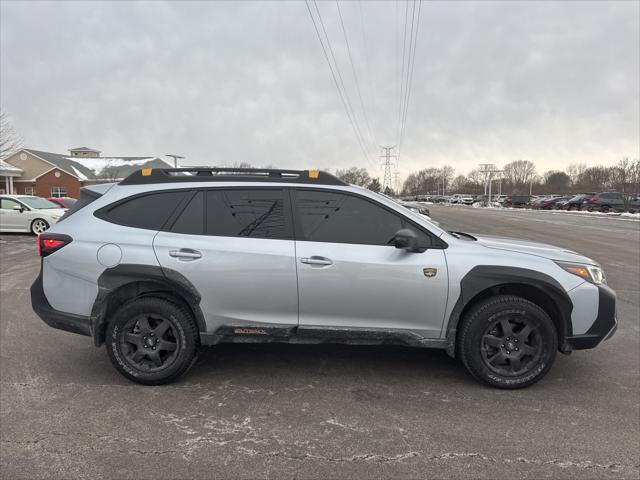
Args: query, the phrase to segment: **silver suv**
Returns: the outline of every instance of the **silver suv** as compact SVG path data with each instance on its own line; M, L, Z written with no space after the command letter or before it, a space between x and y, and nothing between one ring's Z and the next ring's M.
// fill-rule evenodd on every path
M443 349L460 360L474 377L494 387L518 388L534 384L550 370L557 351L592 348L613 334L616 327L615 293L606 286L602 270L595 261L567 250L533 242L444 231L424 217L383 196L346 183L322 171L197 168L193 169L142 169L117 184L103 184L84 188L79 200L60 221L38 239L43 268L31 289L33 309L49 326L93 337L96 347L105 343L110 359L123 376L145 385L170 382L189 370L201 345L235 342L394 344Z

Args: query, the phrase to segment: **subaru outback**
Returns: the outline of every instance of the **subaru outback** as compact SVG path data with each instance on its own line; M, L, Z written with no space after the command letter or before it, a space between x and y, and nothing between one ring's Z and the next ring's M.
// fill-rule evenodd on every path
M595 347L616 330L615 294L607 285L600 265L575 252L540 243L446 231L389 198L346 183L323 171L200 168L192 169L141 169L116 184L102 184L83 188L79 201L48 231L38 237L42 268L30 291L34 311L51 327L92 337L96 347L104 344L114 367L126 378L144 384L163 384L178 378L192 366L200 347L226 342L254 342L388 344L445 349L451 357L459 358L473 377L492 386L512 389L532 385L550 370L557 353Z

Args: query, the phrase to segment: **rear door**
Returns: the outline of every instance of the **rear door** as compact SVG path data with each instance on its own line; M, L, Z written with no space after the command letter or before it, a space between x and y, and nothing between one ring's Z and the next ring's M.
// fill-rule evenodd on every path
M369 199L343 192L314 189L297 189L294 193L299 300L299 325L304 326L326 326L370 329L375 328L420 330L425 337L436 338L440 336L448 295L448 278L442 242L399 214ZM422 253L412 253L393 247L394 233L403 228L410 228L433 246Z
M176 271L185 276L196 288L202 297L201 306L207 322L207 329L210 333L223 325L249 325L254 323L297 325L298 307L294 244L288 198L281 188L219 188L192 192L192 197L184 209L169 226L157 234L154 240L154 248L161 267Z

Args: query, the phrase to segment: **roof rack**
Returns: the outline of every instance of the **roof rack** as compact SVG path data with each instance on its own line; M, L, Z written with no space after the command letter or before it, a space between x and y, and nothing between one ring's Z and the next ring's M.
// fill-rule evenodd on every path
M332 174L323 171L315 170L295 170L251 168L188 167L181 168L145 168L135 171L118 184L123 185L136 185L183 182L263 182L286 183L322 184L327 185L349 185Z

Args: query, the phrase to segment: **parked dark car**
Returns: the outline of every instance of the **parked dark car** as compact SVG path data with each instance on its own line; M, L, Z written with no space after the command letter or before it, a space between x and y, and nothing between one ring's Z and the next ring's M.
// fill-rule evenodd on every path
M589 200L596 192L588 192L583 194L579 194L573 197L562 206L563 209L568 210L580 210L585 202Z
M543 199L538 206L540 209L544 209L548 210L552 209L561 208L561 206L572 198L572 196L564 196L560 197L554 197Z
M531 198L531 196L527 195L512 195L506 197L504 203L504 207L519 207L521 208L527 205Z
M582 210L595 211L605 212L616 211L621 212L625 210L624 194L617 192L601 192L603 193L598 193L592 196L583 203Z
M69 197L49 197L46 199L54 203L55 203L61 207L67 209L71 208L76 201L77 200Z

